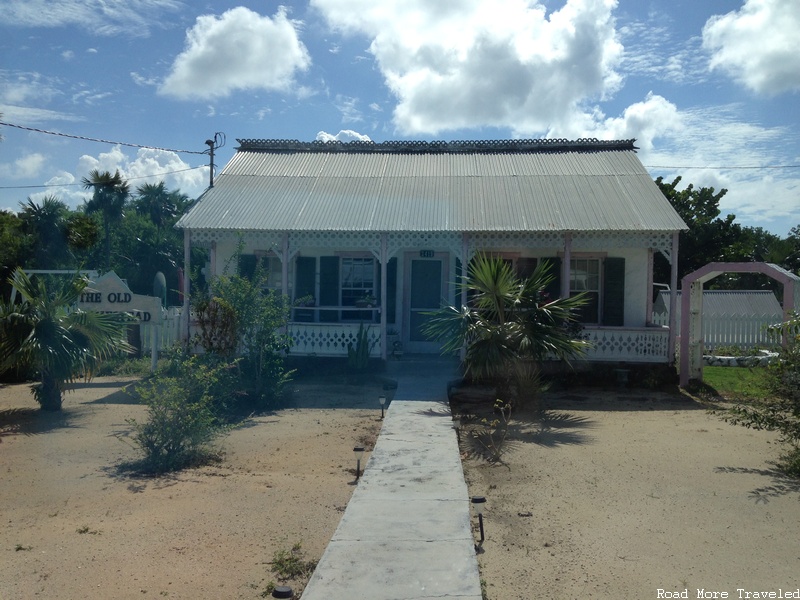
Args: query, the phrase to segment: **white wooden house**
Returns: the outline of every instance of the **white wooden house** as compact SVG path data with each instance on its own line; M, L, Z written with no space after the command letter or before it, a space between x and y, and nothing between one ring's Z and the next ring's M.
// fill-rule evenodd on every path
M395 334L407 353L438 353L440 348L419 333L426 312L445 303L458 304L456 282L477 251L506 257L520 273L529 272L541 259L552 262L558 278L551 294L588 292L591 302L580 316L592 345L590 360L663 363L672 362L674 342L667 327L652 325L652 254L662 252L673 265L673 290L677 283L676 258L678 233L686 227L638 159L633 140L615 141L516 140L473 142L310 142L242 139L235 154L212 185L177 225L184 230L187 267L192 246L210 249L210 272L219 275L241 239L245 254L268 261L271 286L294 299L309 298L308 305L293 310L290 327L295 355L344 355L361 323L368 324L375 343L374 354L386 358Z

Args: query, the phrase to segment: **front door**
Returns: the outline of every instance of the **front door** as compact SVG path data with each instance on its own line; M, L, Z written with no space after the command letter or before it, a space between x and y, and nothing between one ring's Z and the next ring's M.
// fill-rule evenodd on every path
M446 255L441 256L437 254L429 258L410 258L406 263L409 285L406 287L405 302L406 318L403 322L407 324L404 331L405 345L410 352L438 352L441 346L440 342L432 342L421 332L421 327L430 317L424 313L441 308L444 296L444 284L446 273Z

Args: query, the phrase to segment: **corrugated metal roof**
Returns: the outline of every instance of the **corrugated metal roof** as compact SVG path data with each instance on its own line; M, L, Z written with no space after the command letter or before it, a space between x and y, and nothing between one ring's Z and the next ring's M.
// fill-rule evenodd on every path
M632 142L565 141L561 146L547 140L535 141L361 144L355 147L245 140L211 187L178 223L178 227L201 230L212 229L247 231L567 231L675 231L687 228L637 158Z

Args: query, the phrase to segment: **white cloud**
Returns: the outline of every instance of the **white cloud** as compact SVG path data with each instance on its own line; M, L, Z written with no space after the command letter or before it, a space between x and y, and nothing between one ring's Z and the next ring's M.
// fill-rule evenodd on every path
M61 53L61 57L66 61L71 61L74 57L74 51L70 50L66 50Z
M519 133L551 131L585 113L584 103L609 97L619 88L622 79L614 69L623 54L611 14L617 0L568 0L560 10L548 14L542 4L521 0L431 2L427 0L311 0L333 27L348 33L363 33L372 39L370 49L388 86L399 100L394 115L395 124L403 134L436 133L447 130L485 126L508 127Z
M262 16L244 7L238 7L227 11L220 16L206 15L199 16L194 27L187 32L186 49L175 59L170 72L159 89L160 93L180 99L204 99L224 97L237 90L261 89L288 92L292 90L296 73L307 69L311 62L308 52L298 37L299 23L289 19L285 8L281 7L273 18Z
M192 198L199 196L206 188L209 176L208 166L193 167L181 159L179 155L171 151L150 149L139 149L134 158L129 157L118 144L107 152L101 153L96 156L84 155L80 157L74 179L79 180L95 169L113 173L118 170L124 179L128 181L132 190L145 183L156 183L163 180L168 189L178 189ZM78 194L83 199L89 197L90 192Z
M177 11L184 3L178 0L59 0L55 2L51 0L3 0L3 19L6 24L25 27L51 27L80 26L93 35L109 36L123 33L142 36L147 35L152 25L164 22L163 13Z
M740 10L721 15L716 15L707 21L703 30L703 45L712 52L710 69L719 68L750 89L756 92L771 95L783 92L800 90L800 34L800 3L795 0L747 0Z
M334 135L323 131L319 132L316 137L317 141L327 142L334 141L346 142L355 141L371 141L369 136L350 130L340 130L338 134Z
M12 163L0 163L0 177L12 179L24 179L34 177L40 173L46 162L46 157L39 153L27 153L17 159Z

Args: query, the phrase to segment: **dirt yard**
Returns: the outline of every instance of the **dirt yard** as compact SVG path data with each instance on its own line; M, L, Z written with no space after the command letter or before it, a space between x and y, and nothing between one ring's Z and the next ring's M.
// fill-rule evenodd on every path
M370 450L381 425L377 386L295 385L295 407L251 419L245 426L232 432L222 443L225 454L222 464L159 478L120 477L115 465L138 457L127 437L132 430L126 419L145 419L145 410L120 389L132 380L101 377L67 395L62 414L40 414L26 385L0 387L0 450L2 525L0 529L0 600L37 598L58 599L156 598L197 599L259 598L270 581L278 582L269 565L276 550L288 550L299 541L308 560L320 558L353 491L355 465L352 448L362 442Z
M550 394L547 398L547 417L541 424L523 417L512 421L504 464L492 465L471 458L464 461L471 495L486 495L485 540L478 559L490 600L540 599L755 598L800 598L800 482L782 477L770 463L780 452L774 435L726 424L703 407L680 396L630 391ZM763 591L776 593L772 596L745 595Z
M319 559L336 527L354 486L353 446L363 442L370 448L380 427L377 385L355 388L320 383L295 385L294 407L253 419L224 440L225 460L220 465L160 478L121 477L116 466L137 456L128 439L131 429L126 419L144 419L145 409L120 390L132 380L101 378L68 394L62 415L39 414L26 385L0 387L0 507L0 600L102 598L257 599L274 577L270 563L275 552L301 543L308 559ZM487 496L486 539L478 557L489 600L594 598L629 599L689 596L743 598L750 592L800 593L800 483L779 476L769 463L778 453L774 435L730 426L686 398L631 391L550 394L546 421L515 419L504 464L494 465L469 457L463 462L471 493Z

